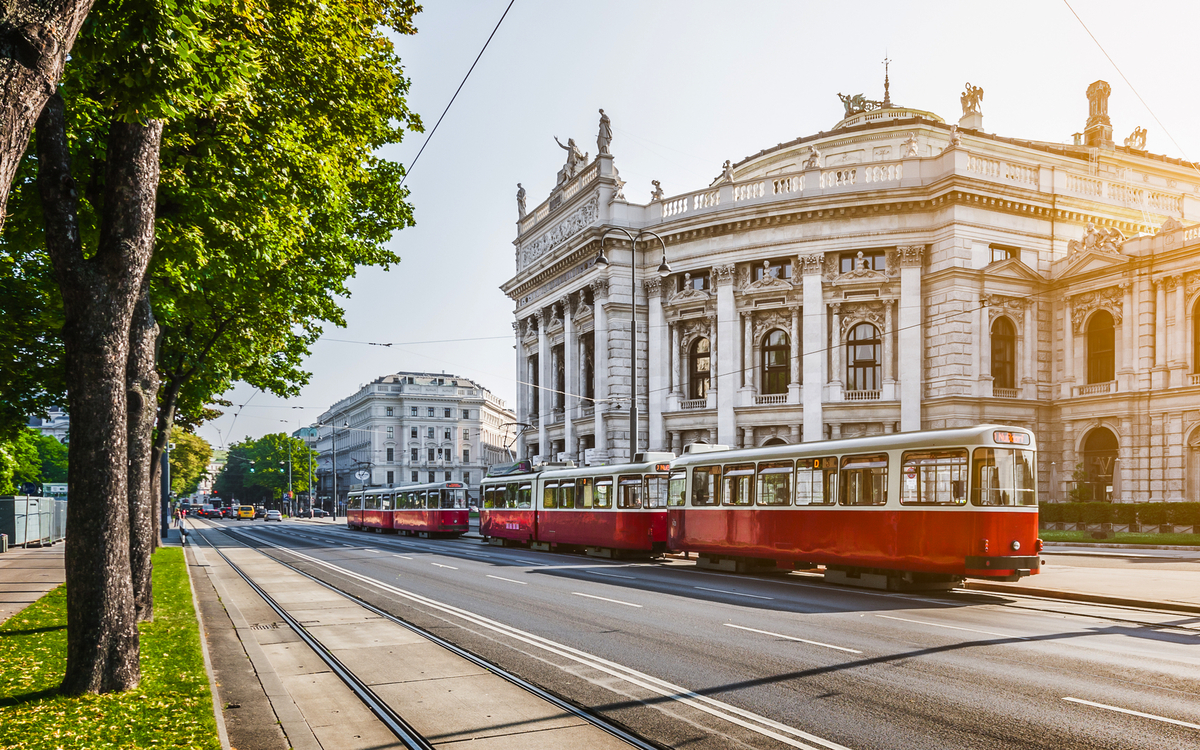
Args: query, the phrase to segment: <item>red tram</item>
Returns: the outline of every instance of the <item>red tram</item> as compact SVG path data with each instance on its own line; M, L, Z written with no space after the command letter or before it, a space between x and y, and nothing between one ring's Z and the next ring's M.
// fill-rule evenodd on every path
M668 501L670 522L668 544L671 550L698 553L700 566L728 570L825 565L827 581L888 589L951 588L967 577L1009 581L1040 572L1035 441L1029 430L991 425L977 426L747 449L713 451L711 446L689 446L692 450L673 462Z
M466 485L460 482L442 482L393 488L356 489L349 493L347 508L347 528L358 530L372 529L379 533L399 533L408 535L457 537L469 530L469 519Z
M671 453L644 453L638 463L591 467L545 467L536 471L526 461L508 468L503 476L488 476L482 484L481 534L493 544L518 543L544 550L556 548L581 548L589 554L608 557L629 553L661 554L667 550L667 514L666 505Z

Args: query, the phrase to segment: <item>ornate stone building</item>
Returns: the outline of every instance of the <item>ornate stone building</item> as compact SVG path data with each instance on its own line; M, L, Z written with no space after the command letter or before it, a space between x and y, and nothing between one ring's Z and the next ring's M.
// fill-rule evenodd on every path
M709 187L668 197L656 182L646 204L631 202L606 140L596 159L572 153L548 199L527 213L520 193L515 275L501 287L514 301L518 380L517 421L529 425L518 444L522 455L622 461L628 454L631 369L641 412L639 448L680 452L685 443L703 441L741 446L998 422L1033 428L1041 438L1043 500L1091 493L1131 500L1200 498L1200 372L1197 368L1197 272L1200 267L1200 212L1200 174L1194 165L1146 151L1144 129L1115 145L1107 111L1108 85L1099 80L1088 89L1089 118L1071 145L1004 137L984 132L980 88L963 93L963 118L954 126L928 111L845 96L846 116L829 130L768 148L725 168ZM631 314L637 312L637 346L631 357ZM655 272L664 251L671 273L663 279ZM595 266L602 240L610 265ZM631 284L630 262L637 262L637 285Z

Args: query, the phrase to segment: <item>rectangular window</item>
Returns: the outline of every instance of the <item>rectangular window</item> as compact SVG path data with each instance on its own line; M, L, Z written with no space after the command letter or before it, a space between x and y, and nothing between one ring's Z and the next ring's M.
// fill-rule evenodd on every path
M413 447L410 451L410 461L414 462L418 461L418 449Z
M488 509L495 507L496 491L497 487L489 485L481 488L482 502L483 508Z
M387 439L394 439L394 427L388 426L386 429L386 435Z
M427 475L428 479L426 480L430 483L432 483L436 481L435 476L435 472L431 471L429 471Z
M758 504L762 506L786 506L791 504L791 486L793 470L791 461L779 461L775 462L763 462L758 465Z
M470 453L469 449L464 448L462 451L462 462L465 464L470 463Z
M725 467L723 482L723 504L728 506L747 505L753 505L753 494L752 490L755 471L754 464L745 464L743 465L732 465Z
M434 417L435 415L435 408L433 407L427 407L427 416L430 417Z
M862 261L863 269L876 271L881 273L885 271L886 265L884 251L862 251ZM858 253L842 253L839 257L839 272L844 274L855 270L859 262Z
M592 509L594 502L594 486L591 479L587 478L578 478L576 483L574 507L577 509Z
M542 507L548 509L554 509L558 507L557 500L557 494L558 482L545 482L543 489L543 503Z
M973 504L980 506L1037 506L1035 460L1033 451L1004 449L979 448L974 451L971 480L972 484L971 495Z
M434 458L434 449L430 448L427 451L428 461L432 462L432 461L436 460Z
M560 482L558 490L558 494L559 506L563 508L573 508L575 504L576 490L576 481L568 480Z
M424 503L425 509L436 509L439 507L440 493L438 490L430 490L423 493L425 499ZM431 472L431 481L433 481L433 476Z
M752 278L753 281L760 281L768 274L776 278L783 280L790 280L792 276L792 269L791 260L787 258L777 258L765 262L755 262L752 267L753 271Z
M642 480L640 476L634 475L620 476L618 483L620 488L619 497L619 507L626 509L640 509L642 506Z
M837 496L836 490L838 471L838 464L836 456L812 459L801 459L797 462L796 479L796 506L835 504Z
M385 414L385 415L390 417L394 415L393 407L389 406L390 407L386 407Z
M521 484L516 491L516 502L515 507L520 508L530 508L532 500L532 484Z
M686 471L678 471L671 474L669 482L669 494L667 503L669 507L678 507L686 505Z
M905 452L902 457L900 504L933 505L964 505L967 499L968 454L966 449L943 449Z
M448 482L451 481L452 477L452 472L448 471L444 472L444 481Z
M386 461L390 463L395 461L394 454L394 448L386 448Z
M610 477L602 477L595 480L595 492L594 507L598 509L606 509L612 507L613 479Z
M464 484L470 484L471 478L471 473L468 471L463 471L463 480Z
M419 481L418 478L418 472L416 471L412 471L411 474L411 481L415 483Z
M387 471L386 475L387 477L386 481L390 485L394 483L394 471Z
M444 437L443 439L447 441L452 440L451 431L450 429L446 429L445 431L444 429Z
M434 439L435 435L435 428L431 427L427 427L427 435L428 439Z
M412 406L414 407L410 407L410 415L416 417L414 416L418 416L418 407Z
M720 488L721 466L710 466L708 467L694 467L692 475L692 506L698 506L720 505Z
M469 420L470 418L470 410L462 410L462 419L465 420Z
M993 263L1009 259L1020 260L1020 249L1015 247L999 245L994 244L989 246L990 252L990 263Z
M464 428L462 431L462 440L465 441L469 440L469 429Z
M875 454L843 457L841 464L841 504L848 506L881 506L887 504L887 484L888 454Z
M679 291L691 290L702 291L707 291L710 287L710 277L708 269L701 269L703 270L694 271L689 274L681 274L677 277L679 280Z
M418 428L413 426L410 430L410 439L418 439Z
M667 506L668 481L668 477L664 475L648 476L644 477L644 500L646 508L663 508Z
M446 408L442 411L444 411L444 418L450 418L451 416L451 410L450 408Z

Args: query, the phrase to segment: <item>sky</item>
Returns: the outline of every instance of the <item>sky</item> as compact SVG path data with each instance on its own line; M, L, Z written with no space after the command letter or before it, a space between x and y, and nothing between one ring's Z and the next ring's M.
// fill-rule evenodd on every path
M1200 161L1200 82L1193 53L1200 3L1182 1L1026 0L963 3L938 0L857 0L853 3L689 0L611 0L602 3L555 0L517 0L419 159L412 162L506 8L508 0L427 0L414 36L394 40L412 85L408 101L427 127L381 153L406 165L416 223L389 241L403 261L388 270L364 269L349 283L350 297L341 301L348 327L327 329L305 365L312 377L300 396L286 401L240 384L224 396L235 405L197 431L216 447L313 423L326 408L380 376L400 371L444 372L473 379L515 408L514 305L498 288L515 273L516 183L524 184L530 211L547 198L566 154L553 142L571 137L594 157L599 107L612 119L612 150L630 202L648 203L652 178L660 181L668 197L705 187L719 174L724 160L738 161L767 147L831 128L843 115L839 92L883 99L884 57L890 58L890 92L894 104L931 111L954 123L962 113L959 98L967 82L983 88L983 130L1003 136L1068 143L1087 120L1086 86L1099 78L1111 83L1109 112L1118 144L1139 125L1148 129L1148 151Z

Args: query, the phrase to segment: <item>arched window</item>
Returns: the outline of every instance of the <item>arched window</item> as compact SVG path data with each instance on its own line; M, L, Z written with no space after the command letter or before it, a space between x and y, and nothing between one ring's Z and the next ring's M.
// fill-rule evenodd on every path
M1095 313L1088 322L1087 333L1087 384L1104 383L1115 380L1115 368L1114 364L1115 346L1113 320L1111 314L1102 310Z
M1193 360L1193 373L1200 373L1200 300L1199 298L1193 308L1192 318L1193 324L1193 348L1192 352Z
M689 399L697 399L706 398L711 383L711 357L710 344L708 338L699 338L691 345L689 355L689 376L688 387Z
M992 325L991 334L991 373L994 379L993 385L997 388L1010 389L1016 389L1016 332L1015 327L1007 317L998 317Z
M783 331L774 330L767 335L763 342L763 366L761 380L763 394L786 394L789 380L789 370L790 346L789 337Z
M880 388L880 358L881 343L877 329L869 323L859 323L852 328L846 340L847 355L846 370L846 390L851 391L876 390Z
M768 439L761 445L765 446L786 445L788 444L786 440L776 436Z
M1081 471L1076 472L1076 487L1074 499L1085 501L1110 501L1107 488L1113 485L1113 474L1119 446L1117 437L1107 428L1097 427L1086 434L1083 446Z

